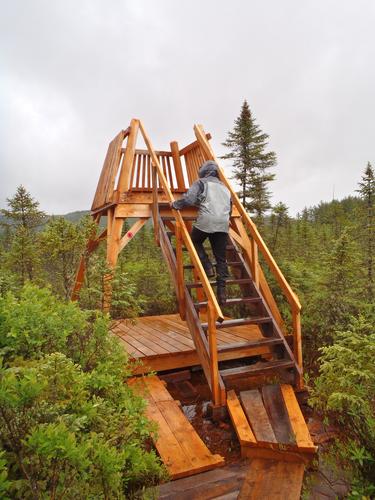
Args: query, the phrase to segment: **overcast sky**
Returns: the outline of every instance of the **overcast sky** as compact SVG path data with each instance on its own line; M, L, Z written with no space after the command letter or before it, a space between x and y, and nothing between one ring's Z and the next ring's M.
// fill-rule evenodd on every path
M157 149L167 149L171 140L178 140L182 146L194 140L193 123L201 123L213 136L213 145L218 155L225 152L221 145L246 98L260 128L270 136L269 147L277 153L276 181L272 182L273 202L284 201L293 214L310 205L353 194L368 161L375 162L375 0L188 0L0 0L0 206L5 206L6 198L13 195L18 185L23 183L46 212L59 214L90 207L109 141L135 117L142 119Z

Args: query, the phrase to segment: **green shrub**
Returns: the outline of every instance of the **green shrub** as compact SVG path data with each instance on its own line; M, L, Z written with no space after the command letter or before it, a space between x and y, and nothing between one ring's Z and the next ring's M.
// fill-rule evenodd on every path
M370 481L374 481L375 437L375 419L374 415L375 401L375 334L373 324L363 317L353 320L348 330L343 332L336 332L336 339L333 345L321 348L320 373L316 380L310 401L314 407L327 415L333 420L339 422L346 429L344 451L343 456L352 464L353 468L361 473Z
M60 302L47 290L27 284L17 299L11 292L0 300L0 343L4 362L0 370L0 442L4 453L0 458L0 495L15 498L123 498L136 495L143 487L157 483L166 474L154 452L147 449L154 428L144 415L145 401L134 394L124 382L132 371L124 351L115 338L108 333L108 318L98 313L93 314L80 310L76 304Z

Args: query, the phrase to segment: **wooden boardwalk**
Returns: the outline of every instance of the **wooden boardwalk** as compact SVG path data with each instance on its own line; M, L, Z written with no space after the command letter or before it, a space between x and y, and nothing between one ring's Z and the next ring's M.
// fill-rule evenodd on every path
M149 419L158 425L157 437L155 444L160 456L173 479L189 476L224 465L224 459L220 455L212 454L196 432L182 411L179 402L174 400L165 387L164 383L156 375L131 379L128 383L149 402L146 411Z
M121 320L113 322L112 331L121 341L131 357L141 360L143 365L139 368L138 373L145 373L151 371L156 371L176 369L200 364L189 329L185 321L181 320L178 314L157 316L148 316L137 318L134 325L128 320ZM244 325L217 330L218 356L220 361L243 358L250 354L243 346L252 341L265 340L258 325ZM261 345L255 349L251 349L251 355L267 355L270 347Z

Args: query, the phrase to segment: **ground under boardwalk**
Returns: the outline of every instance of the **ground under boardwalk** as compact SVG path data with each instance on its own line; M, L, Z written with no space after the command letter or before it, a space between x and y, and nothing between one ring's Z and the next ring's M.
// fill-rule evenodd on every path
M167 390L164 383L156 375L138 378L133 378L128 382L149 401L146 412L148 418L158 424L158 437L155 441L155 445L163 462L167 468L172 479L188 476L212 469L224 465L224 459L219 455L213 455L201 439L185 416L178 401L175 401Z
M181 368L200 364L193 340L186 322L182 320L178 314L138 317L133 324L130 320L122 320L114 322L111 330L120 340L129 354L133 357L142 361L142 365L137 372L161 371ZM245 357L250 354L243 346L252 341L265 340L258 325L244 325L217 330L218 356L220 361ZM269 347L265 345L259 345L259 347L251 347L251 355L265 355L269 353Z

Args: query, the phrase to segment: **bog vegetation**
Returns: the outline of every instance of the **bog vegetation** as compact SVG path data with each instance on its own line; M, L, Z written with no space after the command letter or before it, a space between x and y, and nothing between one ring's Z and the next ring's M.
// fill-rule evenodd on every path
M77 265L88 236L93 229L89 217L74 223L63 217L47 217L24 187L20 186L2 211L0 242L0 344L2 365L0 371L0 497L5 498L119 498L142 495L145 487L157 483L165 473L156 456L148 447L152 429L144 416L144 404L123 382L130 375L131 367L124 353L108 334L108 318L100 314L104 276L107 272L103 247L88 259L86 280L78 305L68 302ZM295 217L290 216L287 205L280 201L270 209L268 182L274 178L267 169L275 165L276 155L265 152L267 136L261 132L245 103L226 142L235 167L234 173L242 188L240 195L261 228L261 232L288 281L299 296L303 307L302 324L305 369L311 391L311 403L323 416L343 430L332 452L353 484L353 497L374 494L375 446L375 356L374 307L375 189L374 172L370 163L358 174L358 185L353 187L353 194L340 201L334 200L304 210ZM154 243L151 225L146 225L120 255L113 283L112 318L171 313L176 310L175 298L161 253ZM288 310L276 285L269 275L274 294L287 321ZM254 145L243 149L240 144Z

